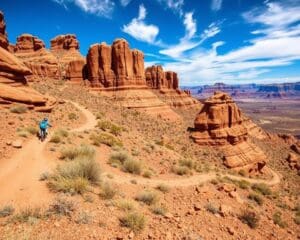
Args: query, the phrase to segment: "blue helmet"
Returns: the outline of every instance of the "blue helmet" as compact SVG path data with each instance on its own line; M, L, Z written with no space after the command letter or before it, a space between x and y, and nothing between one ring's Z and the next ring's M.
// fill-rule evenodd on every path
M45 116L44 121L48 121L48 117L47 119Z

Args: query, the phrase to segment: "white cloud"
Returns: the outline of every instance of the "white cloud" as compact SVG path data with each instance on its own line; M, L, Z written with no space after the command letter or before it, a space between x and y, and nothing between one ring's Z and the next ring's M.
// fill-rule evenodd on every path
M120 4L124 7L125 7L133 0L120 0Z
M265 74L272 72L273 68L276 68L290 65L300 60L300 14L299 4L291 4L266 1L263 7L253 9L242 15L248 24L257 24L256 29L252 31L253 38L245 41L245 45L224 54L220 54L217 49L226 43L222 41L214 42L210 49L197 48L191 45L186 44L184 49L182 43L176 46L175 50L179 49L176 54L172 53L171 48L159 53L164 53L171 57L172 62L163 64L165 68L177 70L180 76L182 85L195 85L219 82L234 83L243 83L271 81L289 81L300 80L300 77L291 77L282 79L278 78L265 78ZM200 43L206 39L214 36L220 32L219 24L211 24L200 36ZM280 25L277 21L281 21Z
M211 9L214 11L219 11L222 7L222 0L212 0L211 5Z
M146 9L144 5L140 5L139 10L139 14L137 18L133 18L131 22L126 25L123 26L122 31L130 35L136 39L142 41L153 44L160 45L160 42L156 40L156 38L159 33L159 29L157 26L150 24L146 24L144 21L146 17L147 13Z
M168 8L177 13L181 16L183 15L183 12L184 0L156 0L159 2L163 4Z
M84 11L88 13L103 17L110 18L113 12L115 4L114 3L112 0L52 0L55 2L61 5L66 8L68 4L73 3Z
M184 22L183 22L185 26L186 32L186 38L188 39L192 38L195 34L197 30L197 26L196 22L193 18L193 13L191 12L189 12L185 14L184 18Z

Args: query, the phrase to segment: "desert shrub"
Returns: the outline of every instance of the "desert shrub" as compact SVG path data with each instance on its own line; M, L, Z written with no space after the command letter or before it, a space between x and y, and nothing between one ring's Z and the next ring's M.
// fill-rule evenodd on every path
M248 197L249 199L255 201L258 205L262 206L260 205L263 205L263 200L261 196L257 194L251 193L250 193Z
M121 226L127 227L128 228L135 232L139 232L143 230L146 224L146 219L144 215L140 213L132 212L134 213L128 213L124 216L119 219L121 224Z
M95 146L100 146L100 144L104 144L111 147L114 146L121 146L123 145L121 141L112 135L110 134L105 133L101 133L97 135L93 134L93 136L92 134L90 138L92 142Z
M78 119L78 115L77 117L76 113L72 113L74 112L68 114L68 116L69 120L73 120Z
M156 186L156 189L164 193L165 193L169 192L170 188L170 187L164 184L160 184Z
M82 157L84 158L77 158L76 160L64 163L63 165L59 165L56 169L54 173L50 176L48 184L51 190L64 192L77 193L81 194L85 192L90 184L98 184L100 180L100 169L98 163L94 159L90 158Z
M174 166L173 165L172 170L175 174L179 175L183 176L181 175L186 175L190 173L190 169L188 167L184 166Z
M68 137L69 133L68 131L62 128L61 128L57 130L56 129L55 134L56 134L60 136L61 137Z
M52 204L51 204L49 208L48 213L52 214L68 216L72 216L71 215L75 210L75 206L74 202L69 200L65 198L60 196L61 197L56 198Z
M130 173L139 175L140 174L142 169L142 165L140 161L138 160L133 159L130 159L126 160L123 164L123 168L122 166L123 171L128 172Z
M244 189L248 189L250 185L250 183L249 182L245 180L240 180L242 181L234 181L235 185L237 185L239 188Z
M186 167L190 169L193 169L195 165L195 164L192 160L188 159L182 159L180 160L179 161L179 165L182 166Z
M151 210L154 214L159 215L165 215L167 212L167 208L165 206L161 205L159 205L151 207Z
M262 194L263 195L270 195L272 194L271 190L267 185L263 183L258 183L260 184L254 184L252 185L252 189L257 192Z
M90 214L86 211L80 211L75 221L78 224L90 224L92 220L92 215Z
M142 175L143 177L147 178L151 178L152 174L153 173L149 170L145 170Z
M96 119L98 120L105 116L103 112L98 112L96 115Z
M246 171L244 169L240 169L242 170L239 170L238 174L244 177L247 175Z
M39 179L40 181L44 181L49 179L50 173L49 172L45 172L41 174Z
M256 228L258 226L259 220L259 216L254 212L248 211L244 211L239 217L242 222L246 224L251 228Z
M123 150L119 151L114 152L110 155L108 163L111 164L115 163L119 165L121 165L127 160L131 159L127 152Z
M119 126L109 121L108 121L103 120L98 122L97 127L104 131L108 131L114 135L120 135L122 131L122 127Z
M15 210L11 205L8 205L4 206L4 207L0 209L0 217L5 217L9 216L13 214Z
M28 109L26 106L22 105L15 105L11 107L10 110L11 113L15 113L19 114L26 113Z
M61 152L60 159L69 160L73 160L77 158L83 158L81 157L91 158L91 159L95 157L95 150L91 147L87 145L82 145L78 147L72 147L63 149Z
M49 141L53 143L57 143L56 144L61 142L61 137L59 135L55 134L53 134L50 139Z
M142 202L148 205L151 205L156 203L159 199L158 195L154 192L148 191L143 191L142 193L138 194L135 198L135 200Z
M24 129L24 130L33 135L37 135L39 133L39 129L37 127L31 126L29 126Z
M219 211L217 207L211 203L208 203L205 207L207 211L213 214L215 214L219 213Z
M38 219L42 218L43 216L40 208L32 208L28 207L24 209L23 209L17 214L13 217L13 220L17 222L27 222Z
M27 138L29 136L29 132L28 132L24 130L19 130L17 133L18 136L20 137Z
M282 220L281 215L282 215L281 212L275 212L273 215L273 220L274 224L276 224L282 228L283 228L287 227L287 223Z
M300 225L300 215L295 215L294 220L294 222L298 225Z
M104 199L111 199L116 195L117 191L116 187L111 184L107 182L102 184L101 189L100 196Z
M135 203L131 200L130 200L123 199L119 200L115 202L115 206L116 206L120 209L124 211L131 211L135 209L136 208Z

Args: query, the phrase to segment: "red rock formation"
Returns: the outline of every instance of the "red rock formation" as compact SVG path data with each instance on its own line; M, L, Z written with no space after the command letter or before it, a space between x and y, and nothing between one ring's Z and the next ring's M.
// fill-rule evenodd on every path
M155 66L147 67L145 72L147 85L151 88L155 89L159 89L163 88L164 85L165 87L165 75L162 66L159 65Z
M224 161L225 165L231 168L247 168L251 171L261 170L261 169L266 163L266 157L262 151L258 147L251 143L248 138L249 136L246 126L245 126L247 118L242 113L230 96L222 92L215 92L214 95L206 100L200 112L195 119L195 131L192 135L193 140L200 145L210 145L219 146L224 153L225 158Z
M2 12L0 10L0 47L1 47L7 50L9 45L9 44L6 31L6 25L4 20L4 16Z
M15 55L19 58L25 63L27 67L31 69L33 75L30 79L34 80L42 78L58 78L58 63L54 55L50 53L46 48L45 50L45 45L43 41L36 37L29 34L23 34L17 38L17 42L14 48Z
M68 50L79 50L79 43L75 35L73 34L67 34L65 35L61 35L57 36L51 40L51 51L55 51Z
M138 50L130 50L129 45L126 40L122 39L118 39L113 42L112 46L107 45L106 43L96 44L91 46L88 53L87 58L87 66L89 74L89 80L91 83L92 87L97 87L108 90L113 89L135 88L140 87L145 88L146 84L144 74L144 56L142 52Z
M79 49L79 43L75 35L71 34L67 34L65 35L61 35L57 36L51 40L51 53L55 56L60 67L59 70L59 77L69 80L72 82L79 83L83 81L83 69L86 63L85 58L80 54Z
M8 107L14 103L19 103L26 104L29 108L33 108L37 111L51 111L56 101L52 98L44 96L32 89L26 86L27 82L25 76L31 74L31 71L18 59L14 55L10 53L6 50L0 47L0 105Z

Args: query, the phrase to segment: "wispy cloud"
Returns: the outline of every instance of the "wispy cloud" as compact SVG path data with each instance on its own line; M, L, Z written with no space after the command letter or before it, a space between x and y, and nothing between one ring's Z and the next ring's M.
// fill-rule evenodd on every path
M115 4L112 0L52 0L55 2L61 5L66 8L70 4L74 4L80 8L84 11L88 13L103 17L110 18L113 12Z
M124 7L125 7L133 0L120 0L120 4Z
M183 9L184 4L184 0L156 0L160 3L165 5L164 6L168 8L169 9L170 9L176 13L177 13L181 16L182 16L184 12Z
M160 45L160 42L156 40L157 36L159 33L159 29L157 26L150 24L146 24L144 20L145 20L147 13L147 11L144 5L140 5L139 8L139 14L137 18L133 18L131 22L126 25L122 26L122 31L130 35L136 39L142 41L152 44Z
M255 8L241 15L248 24L256 24L256 29L252 31L253 37L246 41L247 45L232 50L222 55L218 53L218 48L221 48L226 43L222 41L215 42L210 49L196 48L191 49L188 54L183 50L180 55L181 56L168 54L172 57L173 62L165 63L164 66L169 69L176 69L184 81L183 84L189 85L205 83L211 83L223 81L228 83L269 81L273 79L262 77L266 73L272 71L272 68L291 65L296 61L300 61L300 26L299 22L300 18L300 8L299 4L289 4L281 2L275 2L265 1L264 5L259 8ZM202 40L215 35L221 31L217 25L211 24L201 35ZM290 81L295 80L295 78L289 78ZM277 82L278 78L273 80Z
M212 12L213 11L219 11L222 7L222 0L212 0L211 5Z

